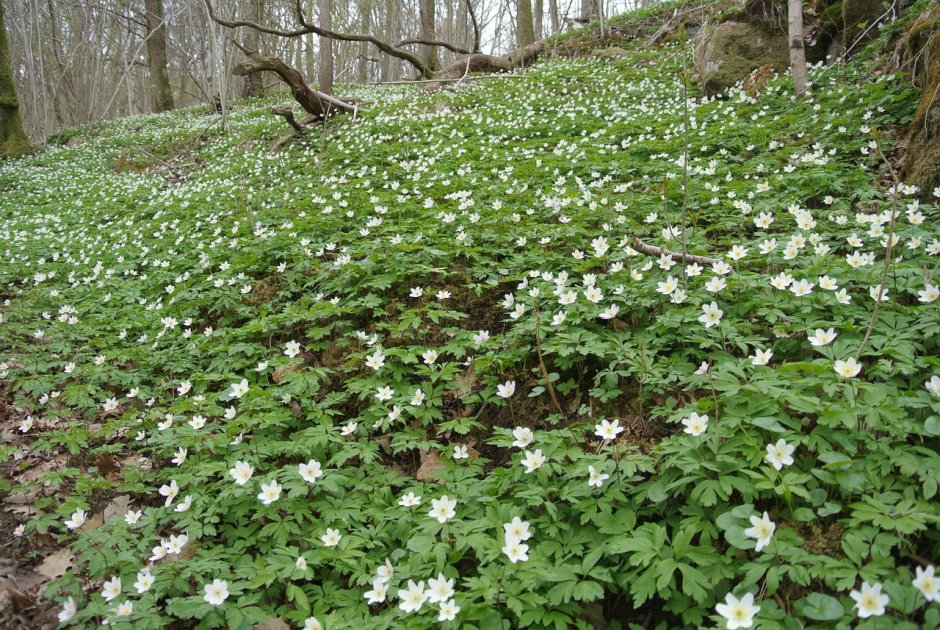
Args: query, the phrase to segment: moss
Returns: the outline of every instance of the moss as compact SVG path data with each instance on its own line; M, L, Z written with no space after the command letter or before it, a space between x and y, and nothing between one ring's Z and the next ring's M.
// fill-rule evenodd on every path
M695 62L704 93L711 96L721 93L745 78L753 70L768 65L778 71L785 71L790 63L786 35L761 22L725 22L701 31L697 46Z
M940 7L935 7L932 11L920 16L909 28L902 42L903 63L912 74L913 81L924 91L911 123L907 165L904 174L907 182L920 187L922 196L929 196L934 188L940 185L940 99L936 98L940 90Z
M863 44L877 36L879 32L877 28L870 28L885 11L882 0L843 0L842 5L842 22L844 27L842 43L845 48L851 51L856 51L863 47ZM864 36L856 45L856 42L864 32Z
M832 38L836 37L843 28L843 2L836 2L823 10L819 15L819 34Z

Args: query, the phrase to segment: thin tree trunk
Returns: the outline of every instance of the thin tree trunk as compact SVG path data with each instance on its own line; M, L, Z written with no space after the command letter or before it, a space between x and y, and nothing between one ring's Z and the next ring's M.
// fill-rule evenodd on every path
M319 58L319 65L318 78L319 90L325 94L332 95L333 89L333 43L331 38L320 37L319 42L320 51ZM318 0L320 25L324 30L332 30L331 0Z
M367 42L360 42L359 47L358 70L358 77L360 85L368 82L368 56L369 48ZM360 0L360 19L362 27L361 32L366 33L371 32L372 22L371 24L372 12L372 0Z
M552 27L552 34L558 34L561 28L558 4L557 0L549 0L549 9Z
M419 0L419 15L421 30L421 38L427 40L436 40L435 29L435 4L436 0ZM441 68L437 47L433 46L422 46L423 50L423 56L425 63L429 70L435 71Z
M517 21L516 19L517 43L520 48L529 45L535 41L535 37L533 25L533 13L531 0L517 0L516 4L517 14L516 12Z
M796 95L801 96L807 89L808 80L803 35L802 0L788 0L789 34L790 44L789 49L791 70Z
M535 39L542 39L544 36L543 24L544 20L544 0L535 0L534 5L534 33Z
M259 97L263 95L263 79L261 75L257 74L252 74L244 77L242 88L242 96L246 98ZM249 51L261 55L265 52L262 49L262 41L259 32L253 29L248 29L245 34L244 45ZM247 0L247 8L246 15L248 20L257 22L262 19L263 13L262 0Z
M0 3L0 157L14 157L28 153L31 149L23 128L13 79L11 59L4 21L2 3Z
M167 69L166 34L163 0L145 0L147 31L147 41L152 107L155 112L171 111L174 107L172 92Z

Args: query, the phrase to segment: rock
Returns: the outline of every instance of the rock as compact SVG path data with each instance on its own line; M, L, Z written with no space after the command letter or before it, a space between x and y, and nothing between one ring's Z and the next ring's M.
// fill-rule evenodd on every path
M872 27L885 12L883 0L843 0L842 5L842 23L844 29L842 33L842 45L850 54L859 51L865 43L879 34L877 27Z
M614 46L606 48L593 50L593 55L604 59L613 60L617 60L626 58L630 56L630 53L622 48Z
M785 32L776 29L768 23L757 21L729 21L703 29L697 38L695 49L695 64L704 93L709 96L720 94L744 79L755 69L768 65L780 73L788 69L789 61L788 40Z
M903 39L902 65L911 71L914 82L923 92L909 130L909 143L906 162L903 172L904 182L920 187L920 196L925 200L931 198L933 189L940 186L940 99L936 98L940 90L940 5L916 19Z

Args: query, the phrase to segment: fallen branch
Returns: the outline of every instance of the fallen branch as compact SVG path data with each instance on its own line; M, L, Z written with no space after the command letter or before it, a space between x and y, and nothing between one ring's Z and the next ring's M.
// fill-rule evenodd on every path
M632 243L632 248L641 253L653 256L670 256L672 259L684 262L691 262L710 266L720 261L714 258L672 251L664 248L654 246L643 242L638 237L634 237Z
M276 115L283 117L288 124L299 134L305 133L306 129L298 123L292 110L286 107L272 107L271 112Z

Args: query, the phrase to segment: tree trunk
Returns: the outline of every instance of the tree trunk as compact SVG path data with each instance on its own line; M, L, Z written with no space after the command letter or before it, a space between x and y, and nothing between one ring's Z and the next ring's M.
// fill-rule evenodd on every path
M580 19L585 22L589 22L597 20L599 18L598 11L598 5L596 0L581 0L580 5Z
M166 34L163 0L145 0L145 6L147 30L147 43L152 107L155 112L171 111L174 107L173 97L167 69Z
M337 111L343 111L353 113L357 111L357 106L353 103L343 101L323 92L310 88L300 73L277 58L251 55L234 67L233 73L238 76L246 76L253 73L268 72L276 73L291 89L292 95L301 106L316 119L323 119Z
M807 89L808 80L803 35L802 0L788 0L789 35L790 43L789 47L791 71L794 83L795 93L799 98Z
M542 39L544 36L543 26L544 18L544 0L535 0L534 5L534 31L535 39Z
M367 42L360 42L359 48L358 69L358 77L360 85L368 82L368 56L369 48ZM372 4L372 0L360 0L360 20L362 28L360 32L365 33L371 32Z
M242 96L246 98L250 98L263 96L264 91L263 86L263 80L260 74L253 74L245 76L242 88ZM259 32L253 29L248 29L245 35L244 45L250 51L259 55L263 54L261 38ZM261 20L263 13L262 0L247 0L247 9L246 13L247 19L256 22Z
M531 0L517 0L517 43L520 48L527 46L535 41L535 37L533 25L533 14Z
M12 68L6 29L4 22L2 2L0 5L0 157L16 157L30 152L31 148L23 129L13 79Z
M318 81L320 91L326 94L332 94L333 88L333 43L331 38L320 37L319 42L319 62ZM332 30L331 0L318 0L320 25L324 30Z
M435 4L436 0L419 0L419 15L421 30L421 39L430 40L436 40L435 29ZM422 46L424 62L427 67L430 71L435 71L441 68L441 64L436 46Z
M557 0L549 0L549 9L552 27L552 34L557 34L560 32L561 24Z

